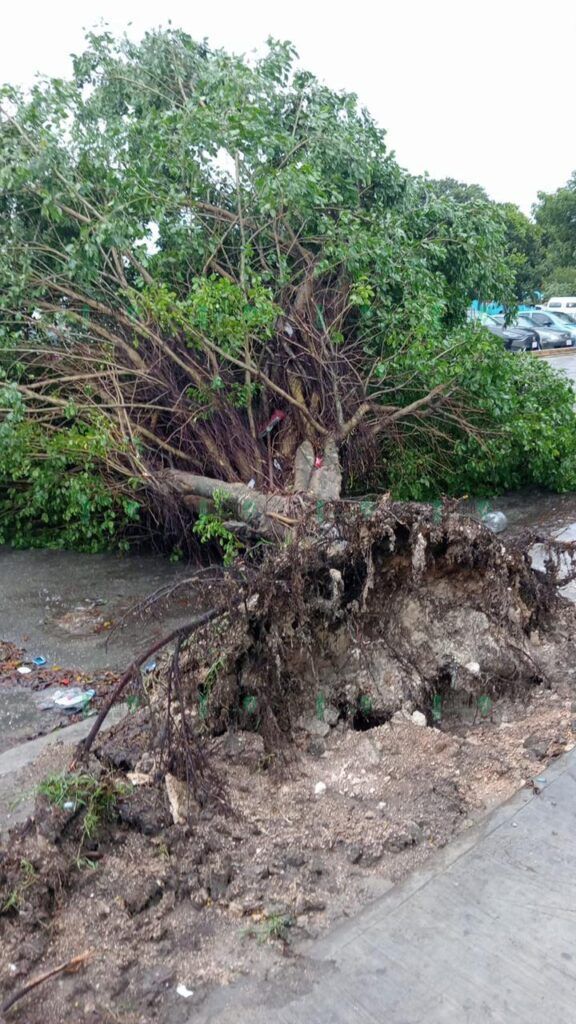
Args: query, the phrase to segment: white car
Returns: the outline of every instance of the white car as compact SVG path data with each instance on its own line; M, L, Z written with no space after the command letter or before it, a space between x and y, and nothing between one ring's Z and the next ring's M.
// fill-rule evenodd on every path
M551 312L563 312L576 314L576 296L568 297L551 297L543 308L548 310Z

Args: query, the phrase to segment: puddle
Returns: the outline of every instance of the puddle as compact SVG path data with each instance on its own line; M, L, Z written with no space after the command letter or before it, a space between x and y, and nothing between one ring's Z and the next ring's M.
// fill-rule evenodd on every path
M71 552L31 550L18 551L0 546L0 639L10 641L25 649L31 658L39 655L46 658L50 669L56 665L85 672L122 668L144 647L189 619L194 604L188 593L181 592L170 602L135 620L109 638L110 627L116 625L129 609L151 593L188 577L191 571L186 565L173 565L161 558L152 556L85 555Z

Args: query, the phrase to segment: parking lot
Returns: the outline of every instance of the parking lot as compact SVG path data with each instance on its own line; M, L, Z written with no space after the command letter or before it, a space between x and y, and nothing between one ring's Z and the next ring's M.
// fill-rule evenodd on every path
M570 352L562 351L557 354L553 351L544 353L539 356L549 362L554 368L563 372L570 378L576 389L576 350Z

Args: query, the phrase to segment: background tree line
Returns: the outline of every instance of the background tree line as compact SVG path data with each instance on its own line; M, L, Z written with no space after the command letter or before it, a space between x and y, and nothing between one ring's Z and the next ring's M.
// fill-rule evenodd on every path
M505 236L505 247L510 267L513 273L513 293L517 302L533 302L537 296L546 299L553 295L576 295L576 171L566 184L553 193L540 192L533 208L533 217L529 218L513 203L494 204L502 219ZM481 187L474 185L464 185L446 178L440 185L461 202L472 202L479 199L489 202L488 197Z

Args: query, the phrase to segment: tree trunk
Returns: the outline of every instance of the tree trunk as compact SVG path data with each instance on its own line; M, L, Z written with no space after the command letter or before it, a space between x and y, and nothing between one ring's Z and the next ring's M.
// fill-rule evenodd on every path
M184 471L172 469L163 471L157 479L161 487L167 487L180 498L187 507L201 513L204 505L207 510L212 510L216 499L220 499L224 512L232 521L227 524L233 530L241 524L245 525L254 533L268 540L279 541L300 521L303 509L310 505L310 498L322 501L336 500L340 497L342 478L338 449L335 440L330 437L325 445L323 455L316 457L311 443L305 440L296 452L294 468L294 494L273 493L267 494L241 483L232 483Z

